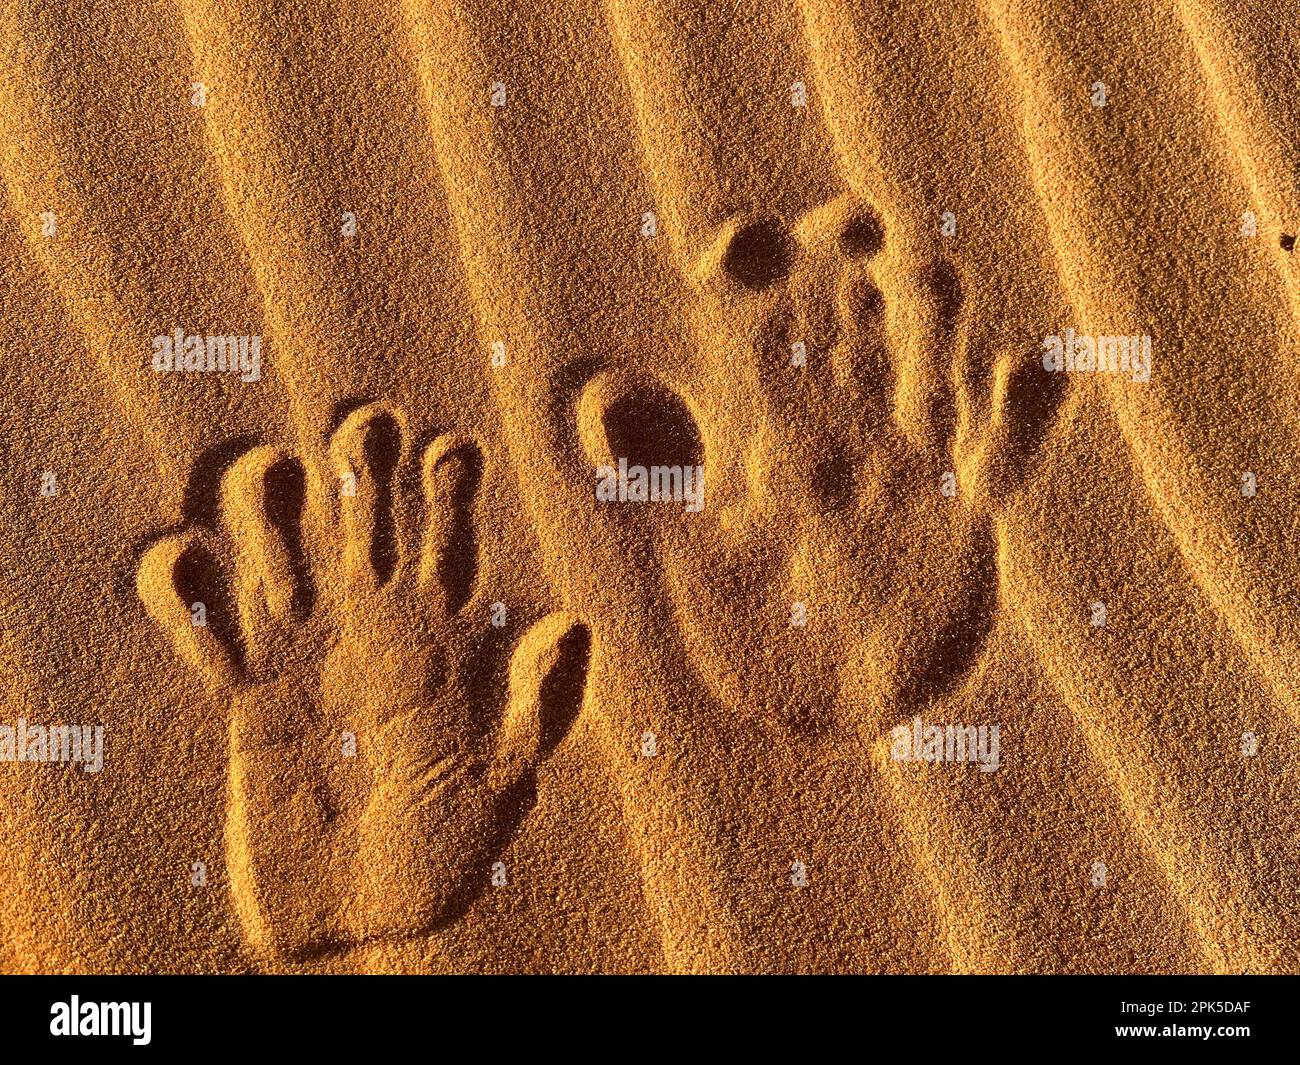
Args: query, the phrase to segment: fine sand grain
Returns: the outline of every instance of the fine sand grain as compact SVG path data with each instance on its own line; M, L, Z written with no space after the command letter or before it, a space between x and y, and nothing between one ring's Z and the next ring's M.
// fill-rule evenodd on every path
M8 0L0 7L0 669L0 972L1300 972L1300 506L1300 269L1291 250L1300 224L1300 39L1287 4L1017 0L608 0L522 3L205 0L67 5Z

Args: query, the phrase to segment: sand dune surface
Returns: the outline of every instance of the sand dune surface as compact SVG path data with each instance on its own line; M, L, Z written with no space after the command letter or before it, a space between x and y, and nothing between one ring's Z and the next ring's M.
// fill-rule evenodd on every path
M83 10L12 0L0 8L0 353L0 661L8 677L0 726L0 970L23 972L1294 972L1300 969L1300 624L1297 226L1300 45L1289 11L1264 3L989 0L481 3L147 0Z

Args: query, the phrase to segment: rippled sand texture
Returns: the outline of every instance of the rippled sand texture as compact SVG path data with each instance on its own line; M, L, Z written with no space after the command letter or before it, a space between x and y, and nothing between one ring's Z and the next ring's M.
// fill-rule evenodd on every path
M7 0L0 9L0 285L0 661L6 677L1 725L103 724L104 767L0 761L0 969L11 971L1295 972L1300 969L1300 563L1297 234L1300 40L1286 5L1010 0L380 4L190 0L66 6ZM1150 375L1045 371L1045 338L1150 336ZM596 471L620 464L705 469L703 504L599 500ZM256 338L261 363L250 372L159 372L154 354L175 332ZM996 764L915 761L909 738L936 724L999 728Z

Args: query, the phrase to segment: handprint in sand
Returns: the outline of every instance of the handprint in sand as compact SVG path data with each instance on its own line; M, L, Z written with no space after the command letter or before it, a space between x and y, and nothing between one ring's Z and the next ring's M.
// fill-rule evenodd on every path
M702 348L699 399L648 372L605 369L590 379L577 403L578 435L588 462L653 467L704 466L710 496L702 514L662 506L648 511L646 532L655 539L678 617L702 675L726 705L751 707L800 729L826 725L837 701L876 716L940 693L970 666L991 620L997 587L994 543L981 476L988 446L1007 429L994 418L986 427L972 424L979 390L962 326L962 291L956 268L940 257L911 270L885 254L885 226L876 211L848 194L804 213L790 227L769 218L736 218L727 223L696 269L697 334L722 338ZM826 669L806 669L810 657L825 662ZM1006 373L995 378L995 389L1010 386ZM887 316L890 296L905 305Z
M474 509L484 462L473 441L451 434L432 440L413 463L400 414L373 403L349 414L329 442L327 468L312 472L271 446L241 454L220 479L217 528L189 527L150 546L141 563L136 584L149 614L231 710L227 854L232 893L248 938L257 947L289 956L377 939L426 933L456 918L489 881L492 861L531 807L536 771L566 733L583 700L591 637L585 624L556 612L531 625L511 652L504 628L493 628L482 585Z

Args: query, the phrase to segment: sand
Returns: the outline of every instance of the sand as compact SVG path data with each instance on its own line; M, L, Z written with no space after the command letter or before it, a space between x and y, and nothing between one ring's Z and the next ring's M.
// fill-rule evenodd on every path
M1295 382L1300 48L1284 5L1021 0L370 4L140 0L84 13L6 2L0 27L0 449L0 662L7 677L0 723L0 970L22 972L1294 972L1300 970L1300 651Z

